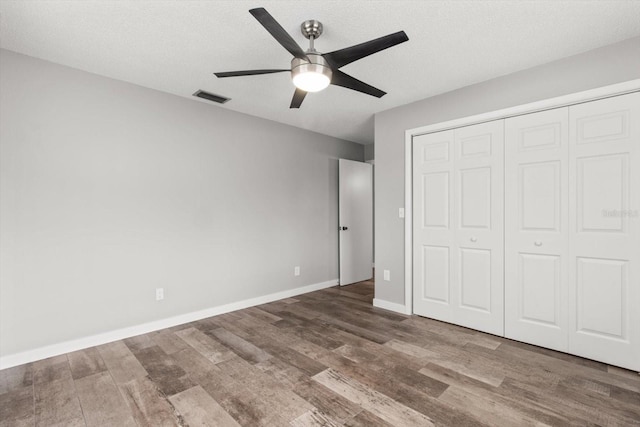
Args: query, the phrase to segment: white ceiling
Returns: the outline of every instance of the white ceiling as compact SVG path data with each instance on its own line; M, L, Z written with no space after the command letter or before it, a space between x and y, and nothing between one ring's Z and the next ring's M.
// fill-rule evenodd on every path
M564 1L488 1L313 1L245 0L223 1L133 1L25 1L1 0L0 5L0 47L113 78L204 102L191 96L198 88L233 98L222 107L365 144L373 142L373 113L640 35L640 1ZM409 36L410 41L345 66L342 70L389 93L380 99L333 86L322 92L308 95L300 110L288 109L294 88L287 73L258 76L217 79L212 72L264 68L289 68L291 57L247 11L256 7L265 7L305 50L308 44L298 28L305 19L318 19L324 24L324 33L316 43L318 51L328 52L402 30Z

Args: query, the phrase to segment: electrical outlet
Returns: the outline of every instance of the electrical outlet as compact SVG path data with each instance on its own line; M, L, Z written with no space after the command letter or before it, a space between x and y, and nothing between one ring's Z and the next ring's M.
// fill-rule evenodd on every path
M156 288L156 301L159 301L164 299L164 289L162 288Z
M300 268L299 266L295 266L294 269L294 276L300 276Z
M390 281L390 270L383 270L383 280L388 281Z

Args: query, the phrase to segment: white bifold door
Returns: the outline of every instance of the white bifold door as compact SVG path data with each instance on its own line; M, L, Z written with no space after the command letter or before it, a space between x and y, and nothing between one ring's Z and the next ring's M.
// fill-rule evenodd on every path
M612 364L640 371L640 92L569 107L569 172L570 180L569 203L569 255L570 259L569 278L569 346L570 352Z
M505 336L511 338L640 371L640 92L567 107L505 119Z
M640 92L593 101L420 136L413 137L413 271L414 313L635 370L640 370Z
M413 195L414 217L413 259L414 313L499 335L503 335L503 187L504 181L503 164L503 120L414 137L413 142Z
M568 275L569 263L568 240L569 114L567 107L505 119L505 336L511 338L561 351L568 351Z

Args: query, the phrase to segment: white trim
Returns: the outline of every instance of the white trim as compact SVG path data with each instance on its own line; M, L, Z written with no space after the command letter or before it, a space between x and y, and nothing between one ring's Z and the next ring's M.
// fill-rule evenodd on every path
M413 313L413 279L412 275L413 267L412 260L413 256L412 249L412 228L413 217L412 204L412 181L413 177L412 168L412 136L408 132L405 135L405 216L404 220L405 234L405 305L409 315Z
M76 339L5 356L0 357L0 370L9 368L38 360L95 346L171 327L230 312L300 295L338 285L338 279L328 281L297 288L278 292L193 312L154 321L138 325Z
M557 97L480 114L411 129L406 131L405 135L415 136L430 133L501 119L557 108L588 102L604 98L622 95L640 90L640 78L626 82Z
M412 309L413 285L412 272L413 268L412 223L412 139L416 136L496 120L552 109L559 108L609 97L617 96L633 92L640 91L640 78L629 81L566 95L526 104L434 124L411 129L405 131L405 306Z
M389 301L373 298L373 306L387 310L407 315L411 315L411 308L407 309L407 306L401 304L389 302Z

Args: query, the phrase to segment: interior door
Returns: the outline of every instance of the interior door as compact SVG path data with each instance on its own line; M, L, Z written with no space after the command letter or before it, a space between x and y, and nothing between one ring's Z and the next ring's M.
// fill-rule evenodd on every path
M570 127L570 190L569 194L570 258L569 299L570 313L569 350L574 353L631 369L640 371L640 92L569 107Z
M339 221L340 285L346 285L370 279L373 274L373 186L372 165L365 163L343 159L339 159Z
M505 119L505 336L514 339L562 351L568 351L568 144L568 107Z
M455 141L455 212L457 263L456 319L458 324L502 336L504 332L504 155L504 120L490 122L461 128L454 130Z
M455 267L455 236L453 212L453 188L454 168L453 164L454 132L451 130L413 137L413 295L414 313L455 324L453 299L457 273Z
M413 147L414 263L414 313L492 333L502 335L504 330L503 315L503 185L504 173L503 144L503 120L415 137Z

